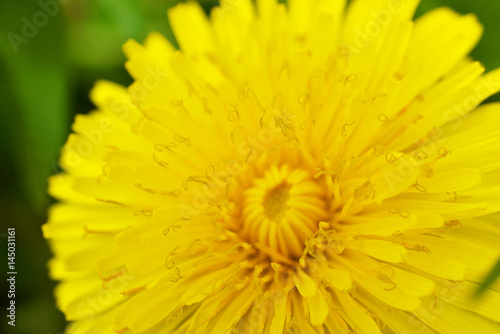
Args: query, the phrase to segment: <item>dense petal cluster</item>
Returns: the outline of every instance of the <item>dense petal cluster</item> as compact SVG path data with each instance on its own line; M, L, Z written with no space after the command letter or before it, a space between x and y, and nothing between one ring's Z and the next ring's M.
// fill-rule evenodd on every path
M177 50L161 35L152 33L142 45L130 40L124 46L126 67L135 81L127 88L108 82L98 82L90 95L98 110L77 117L60 161L66 172L51 178L50 193L61 201L51 208L49 221L42 229L55 254L49 266L53 278L61 281L56 290L58 305L71 323L68 333L500 333L500 282L490 287L479 301L470 298L500 253L500 104L479 106L483 100L500 90L500 70L485 74L482 65L466 58L483 31L473 15L461 16L448 9L437 9L412 22L418 0L354 0L347 7L344 0L290 0L286 6L274 0L226 0L207 17L196 3L182 3L169 12L170 21L181 50Z

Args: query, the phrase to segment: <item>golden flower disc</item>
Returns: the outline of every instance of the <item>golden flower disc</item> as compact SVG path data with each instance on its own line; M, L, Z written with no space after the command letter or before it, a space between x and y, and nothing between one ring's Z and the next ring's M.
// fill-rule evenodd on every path
M258 243L286 257L297 258L302 255L306 235L311 234L317 230L319 222L327 218L326 200L324 187L307 171L299 168L293 170L285 164L280 167L272 165L262 178L256 179L252 187L244 192L243 213L243 227L242 236L252 242Z

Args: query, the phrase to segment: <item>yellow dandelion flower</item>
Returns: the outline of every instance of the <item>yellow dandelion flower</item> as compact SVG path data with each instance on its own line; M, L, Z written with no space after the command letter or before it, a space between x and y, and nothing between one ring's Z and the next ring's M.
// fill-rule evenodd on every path
M466 58L483 31L473 15L461 16L448 9L437 9L412 22L418 0L356 0L346 6L345 1L290 0L288 6L273 0L226 0L207 18L196 3L179 4L168 13L180 47L180 52L161 36L153 32L142 45L130 40L124 46L128 70L135 82L127 88L108 82L98 82L90 95L98 110L77 118L60 160L66 172L51 179L49 192L61 202L51 208L49 222L42 229L55 254L50 264L52 278L61 281L56 291L58 305L71 323L68 333L500 333L500 283L493 284L478 301L471 297L499 255L500 219L500 104L479 106L484 99L500 90L500 70L485 74L482 65Z

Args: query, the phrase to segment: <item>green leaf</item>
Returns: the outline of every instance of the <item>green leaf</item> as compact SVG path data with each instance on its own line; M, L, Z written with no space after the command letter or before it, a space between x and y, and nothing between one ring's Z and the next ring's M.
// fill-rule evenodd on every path
M128 39L143 39L147 32L146 17L140 3L134 0L92 0L84 2L68 2L66 13L68 20L70 56L73 62L78 66L94 69L116 68L122 65L125 59L120 48Z
M1 40L0 54L6 73L4 78L11 94L2 97L13 109L2 111L2 118L9 120L2 123L3 130L9 134L9 151L13 152L12 156L16 179L33 209L42 215L48 202L46 192L48 176L54 173L54 169L59 153L59 149L64 142L67 127L68 81L64 52L63 23L61 15L49 16L37 2L11 2L9 10L0 12L0 33L9 38Z
M500 277L500 259L481 285L476 294L477 297L480 297L482 293Z

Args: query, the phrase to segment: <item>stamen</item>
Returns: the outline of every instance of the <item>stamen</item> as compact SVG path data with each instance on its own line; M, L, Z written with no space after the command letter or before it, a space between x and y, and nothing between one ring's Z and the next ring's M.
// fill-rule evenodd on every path
M311 118L305 120L301 123L300 128L301 130L305 130L308 127L307 124L310 123L314 126L315 124L315 120Z
M175 263L171 258L176 256L178 254L177 251L179 250L180 246L175 246L172 251L168 254L165 260L165 265L169 270L174 268L175 264Z
M227 119L231 122L235 121L237 118L238 120L240 119L239 110L238 112L238 107L237 105L229 104L233 109L228 115Z
M144 290L147 287L145 286L142 286L131 289L122 292L120 293L126 297L127 297L140 291Z
M142 184L137 183L137 184L133 185L140 189L146 192L151 194L155 194L156 192L153 190L149 188L144 187Z
M102 202L102 203L118 205L124 207L130 207L126 205L117 201L109 200L104 199L96 198L96 201Z
M231 139L231 141L234 145L236 139L235 136L237 134L241 132L241 130L242 132L244 128L243 126L239 126L237 127L231 131L230 135Z
M135 216L140 216L140 215L148 217L152 217L153 215L153 211L151 210L139 210L134 213Z
M441 147L438 151L438 155L440 158L444 158L448 157L451 153L449 150L443 147Z
M173 149L178 147L176 143L175 142L171 142L165 145L163 144L155 144L154 147L155 150L161 153L168 151L173 152Z
M165 237L166 236L167 236L171 229L174 233L180 231L178 230L182 228L182 225L174 225L167 227L164 231L163 233Z
M87 226L84 226L83 228L85 232L84 237L85 237L89 234L108 235L116 235L126 230L132 226L130 226L115 230L92 230L87 227Z
M153 158L154 162L161 166L162 167L167 168L169 167L169 163L168 163L164 161L162 161L157 158L155 153L153 151Z
M298 99L298 103L302 105L303 105L309 102L309 95L310 94L304 93L300 95Z
M416 190L420 192L425 193L427 192L427 189L422 185L417 182L416 181L413 185L413 186Z
M354 125L355 123L355 121L353 120L349 120L345 122L342 128L341 134L343 137L347 137L348 132L347 131L347 127L350 126Z
M191 146L191 141L189 137L185 137L176 134L176 135L173 136L174 140L178 141L177 142L186 144L187 146Z

